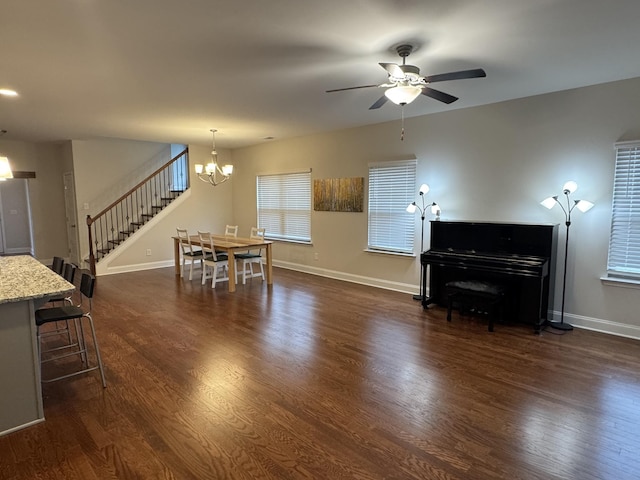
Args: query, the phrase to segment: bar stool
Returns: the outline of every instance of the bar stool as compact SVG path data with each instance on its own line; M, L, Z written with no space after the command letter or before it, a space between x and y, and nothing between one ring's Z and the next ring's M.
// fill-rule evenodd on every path
M37 309L35 313L35 318L37 329L38 351L41 364L77 355L80 356L80 369L52 378L40 380L44 383L56 381L96 370L100 371L103 388L107 388L103 367L91 312L95 281L95 276L88 273L83 273L80 285L81 302L80 306L68 305L57 307ZM41 327L52 322L68 321L70 320L77 321L75 331L77 337L76 348L72 351L44 359L45 353L59 349L42 351L42 340ZM83 319L87 319L90 327L96 365L91 364L88 353L88 346L84 334ZM82 307L84 303L88 303L88 308L85 312Z

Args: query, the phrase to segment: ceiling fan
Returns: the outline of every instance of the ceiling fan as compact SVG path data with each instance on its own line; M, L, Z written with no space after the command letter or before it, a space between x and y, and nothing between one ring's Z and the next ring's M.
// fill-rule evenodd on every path
M378 109L389 100L403 106L410 103L422 94L447 104L455 102L459 98L427 86L432 83L451 80L486 77L484 69L475 69L459 71L427 76L421 76L419 67L405 64L405 60L413 50L413 45L403 44L395 48L402 61L402 66L394 63L380 63L378 64L388 72L388 83L367 85L327 90L327 93L373 87L386 88L385 93L368 109Z

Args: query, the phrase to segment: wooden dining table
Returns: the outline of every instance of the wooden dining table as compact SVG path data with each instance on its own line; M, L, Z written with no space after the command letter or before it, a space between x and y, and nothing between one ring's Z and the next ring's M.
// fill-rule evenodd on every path
M235 292L236 288L236 270L235 253L264 248L266 252L266 280L268 285L272 285L272 241L264 241L247 238L226 236L221 234L212 234L215 251L225 251L228 255L229 281L229 292ZM181 256L180 238L174 235L174 247L175 269L176 275L180 275L181 267L180 254ZM197 234L189 237L192 246L206 246L211 247L208 242L202 242Z

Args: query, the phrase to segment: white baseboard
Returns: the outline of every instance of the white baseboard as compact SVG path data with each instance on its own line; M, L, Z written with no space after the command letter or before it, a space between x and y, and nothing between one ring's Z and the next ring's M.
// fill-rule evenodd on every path
M640 339L640 326L629 325L602 319L571 314L565 312L564 317L564 321L575 327L613 335L636 339ZM562 313L554 311L553 318L559 320Z
M163 261L151 262L138 264L134 264L114 267L99 268L99 264L96 265L96 275L99 276L116 274L133 272L163 268L174 266L174 260L165 260Z
M350 274L342 272L308 266L289 262L279 261L274 261L274 266L287 269L301 272L360 284L410 294L417 294L416 285L390 281L382 279Z

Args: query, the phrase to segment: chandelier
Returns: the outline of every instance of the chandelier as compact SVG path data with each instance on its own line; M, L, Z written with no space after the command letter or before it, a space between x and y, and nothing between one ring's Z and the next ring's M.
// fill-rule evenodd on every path
M211 129L212 135L212 142L211 161L205 166L201 164L195 164L195 172L199 179L212 185L216 186L228 180L233 171L233 165L228 164L224 165L220 168L217 161L217 153L215 145L215 135L216 129Z

